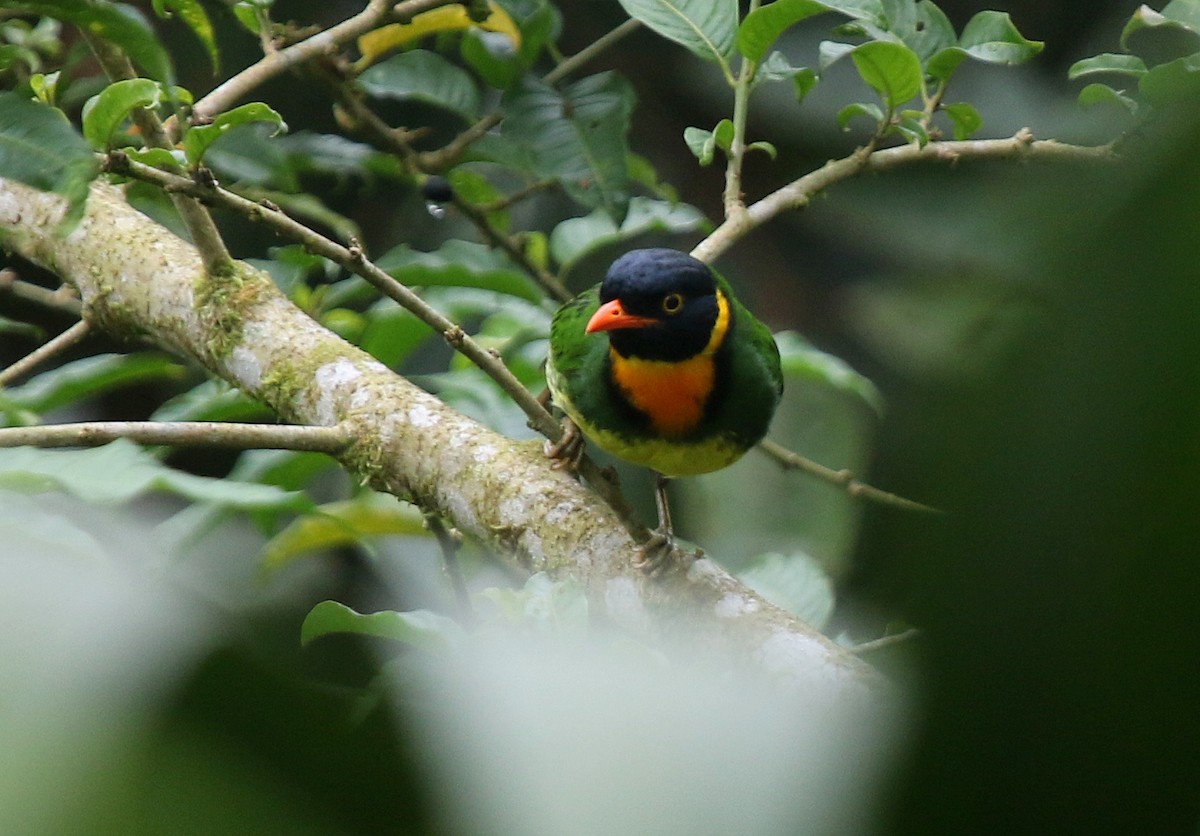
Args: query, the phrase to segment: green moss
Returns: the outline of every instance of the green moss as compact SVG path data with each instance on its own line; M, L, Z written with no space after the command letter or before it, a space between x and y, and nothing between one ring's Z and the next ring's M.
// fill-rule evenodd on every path
M210 336L206 345L207 352L214 361L222 362L241 341L244 327L245 312L256 305L266 294L275 291L272 283L260 272L246 265L235 262L229 270L215 275L201 275L194 284L194 307Z

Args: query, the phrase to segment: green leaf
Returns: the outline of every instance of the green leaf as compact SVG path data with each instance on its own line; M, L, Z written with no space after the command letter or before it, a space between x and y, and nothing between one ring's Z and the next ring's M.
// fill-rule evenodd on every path
M1190 102L1200 95L1200 53L1161 64L1150 69L1139 81L1139 92L1152 104L1159 107Z
M470 29L464 34L460 49L464 61L490 86L499 90L508 90L525 70L520 54L506 35L500 33L484 31L480 29Z
M778 153L776 148L772 143L765 141L755 141L750 143L746 147L747 151L757 150L766 153L772 160L776 159Z
M835 600L833 584L820 563L808 554L800 552L787 555L772 553L764 554L737 574L745 584L771 602L791 612L814 629L820 630L826 625L833 611Z
M1165 63L1200 51L1200 0L1171 0L1160 14L1144 4L1138 8L1126 24L1120 37L1120 47L1144 57L1151 63Z
M418 100L450 111L468 120L476 118L480 105L480 94L471 78L466 72L430 50L418 49L396 55L366 70L357 80L368 95L380 98L403 100Z
M306 645L318 638L333 634L357 634L395 640L415 648L426 650L442 650L460 643L466 635L461 627L450 618L425 610L405 612L383 611L364 615L335 601L323 601L315 606L306 617L301 628L301 644Z
M635 96L628 82L616 73L606 72L584 78L560 90L528 77L505 97L505 116L501 136L521 147L529 155L532 171L540 178L550 177L559 180L572 198L589 207L603 207L617 220L624 214L629 197L627 133Z
M296 519L271 539L264 547L263 568L270 570L276 570L301 555L315 550L355 544L365 537L386 536L427 536L424 517L420 510L389 495L372 492L365 492L351 500L324 504L313 509L311 513Z
M97 565L107 565L111 555L93 535L74 521L68 513L22 495L6 492L0 499L0 542L4 543L6 555L31 555L40 554L77 561L95 561Z
M914 29L910 32L904 33L903 39L917 54L924 64L929 58L942 50L956 45L958 41L954 26L943 11L934 3L929 0L921 0L917 5L917 14Z
M102 150L108 148L111 137L135 109L155 107L162 101L163 93L161 85L155 81L143 78L134 78L115 82L109 85L85 104L82 111L82 124L84 136L94 148Z
M915 110L903 110L898 119L890 127L889 132L893 132L899 135L908 143L914 143L923 148L930 140L929 134L923 122L923 112Z
M861 400L877 414L883 415L884 403L881 393L869 379L856 371L840 358L817 349L796 332L785 331L776 334L775 339L781 353L781 361L785 379L801 383L819 383Z
M184 151L189 162L194 166L200 162L211 145L227 132L236 127L253 123L265 123L273 126L272 136L285 132L287 127L282 118L277 112L262 102L252 102L222 113L215 117L211 124L194 126L188 129L183 138Z
M830 41L823 41L819 44L818 51L818 66L821 71L825 70L833 64L852 52L856 48L852 44Z
M1130 113L1136 113L1138 105L1135 99L1105 84L1093 82L1085 86L1080 92L1078 102L1081 107L1087 108L1105 105L1117 105Z
M393 305L382 309L372 311L366 328L360 341L360 347L389 367L396 368L416 348L432 336L431 329L405 309Z
M827 12L839 13L852 19L881 23L885 15L880 0L833 0L829 2L819 2L815 0L777 0L771 3L760 7L746 17L737 29L737 46L740 53L750 60L760 61L774 43L788 28L810 17Z
M718 122L713 131L713 137L716 144L722 151L728 153L731 149L735 133L735 129L731 120L727 119L723 119Z
M1073 80L1095 74L1112 74L1125 75L1139 78L1147 72L1147 66L1139 56L1122 54L1106 53L1078 61L1068 69L1068 79Z
M151 414L150 420L165 422L190 421L243 421L247 422L272 419L273 414L268 408L222 380L210 379L166 401Z
M697 159L700 165L704 167L711 165L715 157L716 141L712 131L689 126L684 129L684 139L685 143Z
M967 140L982 127L983 121L981 116L973 105L965 102L943 105L942 109L951 120L953 128L953 135L956 140Z
M596 250L629 241L638 236L653 232L680 234L695 232L704 228L709 223L701 212L691 205L650 199L638 196L631 200L628 213L619 227L604 211L597 210L584 217L572 218L559 223L550 234L550 254L564 274L569 272L573 264Z
M982 11L973 16L964 29L957 46L941 50L931 57L926 65L926 72L940 81L947 81L962 61L968 57L986 63L1014 65L1025 62L1040 53L1044 46L1043 42L1026 39L1016 28L1008 14L995 11Z
M90 147L83 137L75 131L61 111L32 101L18 93L0 93L0 175L44 191L52 191L64 196L77 208L76 215L81 215L89 184L99 174L100 168Z
M803 101L807 96L815 87L818 81L818 76L811 68L800 68L793 76L793 85L797 101Z
M154 11L161 17L168 17L173 13L177 14L200 40L208 55L213 73L219 72L219 53L216 42L214 28L205 10L198 0L153 0Z
M981 11L972 17L965 27L958 43L974 59L989 63L1008 64L1017 64L1025 62L1040 53L1044 46L1043 42L1026 39L1016 28L1008 14L996 11Z
M162 148L151 147L147 148L136 148L132 146L119 149L132 160L150 166L170 170L186 165L186 159L182 151L175 149L170 150Z
M446 241L436 252L419 252L402 243L375 261L378 266L406 285L419 287L446 286L482 288L532 301L540 301L542 294L529 277L501 253L485 245L461 240Z
M864 117L870 120L875 127L885 122L885 115L878 105L871 103L853 103L841 109L836 116L837 121L842 130L849 130L849 122L856 117Z
M5 396L11 402L23 408L40 413L76 404L83 400L124 386L161 380L179 380L185 373L184 368L164 354L144 352L126 355L112 354L97 355L76 360L35 376L22 385L4 389Z
M755 10L746 17L738 28L736 39L738 49L748 60L759 62L782 33L792 26L812 16L832 11L828 4L814 0L777 0Z
M729 63L733 56L738 22L738 5L736 0L620 0L622 6L629 15L660 35L683 46L701 58L720 64L726 76L732 79Z
M916 96L922 90L923 74L920 61L913 50L902 44L884 41L870 41L854 48L850 55L862 79L879 93L889 110L893 110Z
M82 450L43 450L25 447L0 450L0 487L27 493L62 491L89 502L108 504L123 503L153 491L165 491L199 502L209 502L222 506L240 509L286 508L295 511L305 511L312 507L312 502L301 494L286 492L274 487L198 476L171 469L132 442L117 440L105 446Z
M589 621L589 608L585 590L579 582L570 579L554 580L544 572L539 572L530 577L522 589L500 588L488 588L479 593L479 597L491 602L495 607L500 620L515 626L530 627L553 634L580 633L587 629Z
M168 54L153 31L133 6L100 0L5 0L4 7L7 12L28 12L71 23L87 31L92 35L115 44L151 78L164 83L173 83L173 73Z

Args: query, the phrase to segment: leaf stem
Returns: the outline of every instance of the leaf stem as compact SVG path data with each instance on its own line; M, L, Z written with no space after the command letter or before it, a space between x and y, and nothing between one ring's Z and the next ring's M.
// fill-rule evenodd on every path
M734 104L732 122L734 130L728 154L723 202L725 218L730 218L745 211L745 205L742 192L742 171L745 157L746 139L746 126L748 115L750 93L757 67L757 63L743 56L737 79L733 82L734 96ZM753 13L759 6L759 0L750 0L748 14Z
M184 223L200 255L206 271L210 276L226 275L233 269L233 260L221 237L213 220L204 207L187 195L175 194L169 197ZM89 32L85 27L80 27L80 32L109 78L114 81L136 78L137 74L126 55L113 45ZM148 108L135 108L131 116L148 146L171 151L174 147L157 113ZM182 168L175 166L176 173L182 172Z

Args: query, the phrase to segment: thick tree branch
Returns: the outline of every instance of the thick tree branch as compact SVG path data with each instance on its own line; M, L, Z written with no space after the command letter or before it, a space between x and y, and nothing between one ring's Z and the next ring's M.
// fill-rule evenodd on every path
M885 686L877 673L832 642L740 584L709 560L697 560L689 569L655 580L634 568L638 548L610 507L569 475L550 466L537 443L516 443L470 420L325 329L290 303L262 273L239 263L236 281L213 287L194 248L127 206L117 188L95 183L83 222L65 239L55 233L67 208L60 197L0 178L0 244L53 271L80 289L86 320L115 334L139 337L189 357L271 407L288 422L344 428L352 441L337 457L351 473L375 487L410 500L533 569L579 579L599 611L641 639L656 645L721 653L733 666L749 661L802 686L818 683L840 689L848 699L870 698Z

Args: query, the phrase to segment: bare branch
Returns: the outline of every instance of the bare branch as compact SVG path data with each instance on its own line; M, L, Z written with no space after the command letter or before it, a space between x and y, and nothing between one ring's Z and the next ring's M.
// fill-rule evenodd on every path
M984 159L1017 159L1047 161L1091 161L1110 162L1120 159L1111 143L1099 146L1081 146L1049 140L1035 140L1029 129L1023 129L1010 138L1004 139L929 142L924 147L912 144L876 150L870 145L858 149L846 157L834 160L784 186L727 219L693 250L692 254L701 261L711 262L750 232L784 212L806 207L813 197L833 185L868 171L882 172L919 162L956 163L963 160Z
M32 446L44 448L98 446L119 439L126 439L145 445L220 447L230 449L277 449L325 453L333 456L343 451L352 439L344 427L280 425L244 423L194 422L105 421L26 427L0 428L0 447Z
M871 486L856 479L851 471L845 470L835 470L820 464L796 453L769 439L765 439L759 443L759 449L785 468L798 470L840 487L852 498L863 499L907 510L938 514L945 513L938 509Z
M75 345L88 335L91 326L85 321L80 321L19 360L0 371L0 387L8 385L17 378L27 373L49 359Z
M454 0L408 0L394 4L389 0L372 0L362 12L330 28L288 47L270 53L256 63L228 79L195 103L193 110L193 118L200 121L207 120L228 109L264 83L297 66L326 54L370 31L392 20L407 20L422 12L448 4Z
M60 311L77 318L81 315L82 306L74 289L65 284L53 290L28 282L20 280L16 271L9 269L0 269L0 292L6 292L18 298Z

